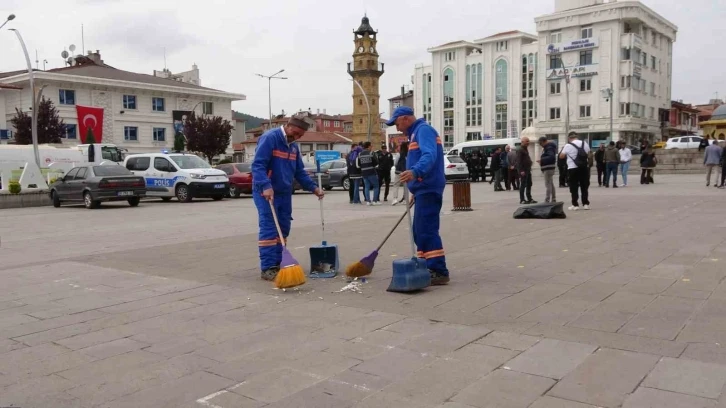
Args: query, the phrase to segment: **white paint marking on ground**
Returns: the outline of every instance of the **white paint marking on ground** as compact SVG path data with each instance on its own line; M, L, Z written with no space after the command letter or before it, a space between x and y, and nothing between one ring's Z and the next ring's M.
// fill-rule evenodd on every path
M296 250L306 248L306 246L300 246L298 247L293 248Z
M208 401L220 395L227 393L232 390L237 388L246 382L241 382L225 389L208 395L195 401L199 404L209 408L224 408L222 407L211 403Z

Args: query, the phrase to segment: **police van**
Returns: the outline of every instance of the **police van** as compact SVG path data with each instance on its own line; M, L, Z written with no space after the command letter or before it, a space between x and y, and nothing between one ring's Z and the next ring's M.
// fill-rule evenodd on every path
M164 201L169 201L174 197L183 202L188 202L195 198L211 198L215 200L221 200L228 194L229 182L227 175L221 170L212 168L205 160L193 154L179 153L146 153L128 155L124 163L125 167L136 175L145 177L147 197L159 197Z

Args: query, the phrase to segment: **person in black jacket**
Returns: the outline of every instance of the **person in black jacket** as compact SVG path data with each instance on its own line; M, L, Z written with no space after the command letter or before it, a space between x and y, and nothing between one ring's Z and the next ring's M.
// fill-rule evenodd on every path
M361 204L360 191L362 182L362 178L360 170L357 166L356 163L357 156L362 149L356 145L346 157L347 171L349 182L349 204Z
M501 152L501 148L497 148L493 154L490 168L491 172L492 180L494 180L494 191L504 191L501 184L501 171L500 173L501 165L501 158L500 156Z
M597 151L594 155L596 166L599 186L602 187L603 183L603 177L605 170L605 160L604 162L605 144L601 142Z
M406 159L408 151L408 142L404 140L401 144L399 148L399 157L395 165L395 178L393 184L393 200L392 205L394 206L405 201L403 195L399 201L398 197L399 187L401 187L403 183L400 180L400 174L406 170Z
M486 182L486 177L487 175L486 170L488 163L488 159L489 161L487 154L482 152L483 151L479 150L478 155L480 159L480 163L478 168L479 172L479 176L481 177L483 182Z
M641 177L640 184L649 184L654 183L653 176L653 171L656 165L657 161L654 150L649 146L645 151L643 151L640 158L641 172Z
M545 203L556 202L556 191L553 180L556 164L557 166L557 147L555 142L547 139L547 138L543 136L538 139L539 144L542 148L541 156L538 160L539 164L544 176L546 197L545 198Z
M388 202L389 189L391 182L391 171L394 165L393 155L388 150L386 144L382 145L377 157L378 165L377 169L379 185L382 188L385 182L384 201ZM380 188L378 195L374 201L380 201Z
M559 187L564 188L568 187L567 176L567 158L561 158L558 153L557 166L559 174ZM561 148L560 153L561 155L562 150Z

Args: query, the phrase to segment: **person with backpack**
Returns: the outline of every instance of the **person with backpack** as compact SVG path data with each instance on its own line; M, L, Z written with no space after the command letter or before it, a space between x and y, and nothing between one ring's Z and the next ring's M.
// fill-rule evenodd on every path
M349 179L349 204L361 204L360 192L360 188L362 177L360 169L356 166L358 156L362 150L362 146L355 146L349 154L347 158L347 172Z
M568 209L572 211L580 210L578 193L581 193L583 209L590 210L589 193L589 186L590 182L588 162L590 148L583 140L579 140L576 132L573 131L568 134L568 142L562 150L559 157L567 160L568 182L572 199L572 204Z

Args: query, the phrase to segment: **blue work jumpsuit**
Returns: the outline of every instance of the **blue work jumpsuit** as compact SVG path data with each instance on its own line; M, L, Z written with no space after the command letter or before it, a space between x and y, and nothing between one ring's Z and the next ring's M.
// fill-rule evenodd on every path
M442 141L435 129L428 124L424 119L418 119L407 130L409 137L409 148L406 167L414 173L414 179L406 184L415 198L413 228L414 238L419 258L426 258L427 268L445 276L449 275L445 259L445 255L442 240L439 233L443 193L446 183L444 171L444 155Z
M287 238L290 232L292 216L292 206L291 201L294 180L297 180L304 190L312 192L318 187L306 172L298 146L295 142L288 144L283 128L275 128L264 133L258 141L255 157L252 163L253 191L253 199L258 212L259 228L258 244L261 271L280 266L282 251L282 247L268 201L262 196L262 192L267 189L272 188L274 192L274 198L273 202L283 235L283 240Z

